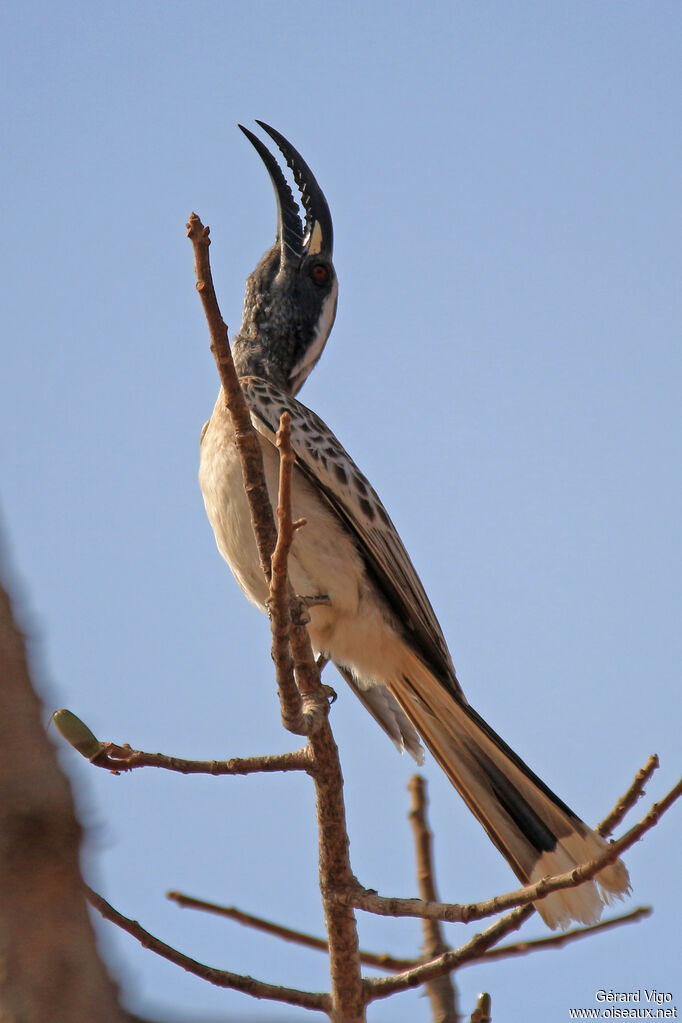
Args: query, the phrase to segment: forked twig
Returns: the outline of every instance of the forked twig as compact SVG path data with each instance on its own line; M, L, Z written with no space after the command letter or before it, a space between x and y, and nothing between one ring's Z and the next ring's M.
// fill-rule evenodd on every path
M590 925L576 928L548 938L533 939L488 949L479 956L471 958L462 963L460 967L473 966L500 959L517 957L538 951L551 950L604 931L635 923L651 915L652 907L639 907L631 912ZM224 917L240 924L289 942L324 953L328 953L328 942L320 937L282 925L234 907L225 906L177 892L167 892L167 897L182 907L196 909ZM359 955L363 965L396 973L411 969L423 963L423 957L399 957L386 953L375 953L361 949Z
M504 936L519 928L534 912L533 906L524 906L515 909L492 924L484 931L474 936L466 943L459 948L445 953L432 961L415 967L391 977L365 979L364 983L366 1003L387 997L397 992L412 989L455 969L472 959L476 958L493 946Z
M318 713L324 694L305 625L292 621L288 630L296 679L303 695L312 699L313 705L287 707L287 720L307 722L312 764L311 771L317 792L320 887L329 942L329 959L332 990L331 1009L335 1019L358 1023L365 1020L356 924L353 908L332 899L336 889L349 887L353 881L348 852L348 840L343 799L343 782L337 749L325 714ZM225 325L220 316L212 281L208 251L208 231L193 213L188 224L188 234L194 246L197 283L211 332L211 344L233 421L261 564L269 585L271 580L271 561L277 539L264 473L260 448L231 358ZM293 459L285 428L279 440L281 462L280 477L291 477ZM300 695L296 686L287 690L295 702ZM295 595L290 591L289 606L294 607ZM285 514L291 515L290 501Z

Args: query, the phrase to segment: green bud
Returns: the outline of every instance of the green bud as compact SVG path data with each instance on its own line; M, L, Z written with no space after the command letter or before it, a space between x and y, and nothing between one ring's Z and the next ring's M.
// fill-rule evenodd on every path
M85 723L80 720L77 716L67 709L61 709L54 712L51 718L60 734L80 753L89 760L98 753L101 748L101 744Z

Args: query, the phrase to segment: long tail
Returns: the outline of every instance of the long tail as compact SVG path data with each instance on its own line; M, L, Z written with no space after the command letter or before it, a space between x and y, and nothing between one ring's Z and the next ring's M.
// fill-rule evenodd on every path
M586 825L539 779L474 710L451 694L415 656L408 675L390 681L391 689L427 746L465 802L514 871L522 883L535 883L543 877L563 873L600 855L607 848L604 839ZM573 920L587 924L597 922L605 905L630 891L628 872L620 859L601 871L593 881L556 892L537 903L535 907L550 928L565 927Z

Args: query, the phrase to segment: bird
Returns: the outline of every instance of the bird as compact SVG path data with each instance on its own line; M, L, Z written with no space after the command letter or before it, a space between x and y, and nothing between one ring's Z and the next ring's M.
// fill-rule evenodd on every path
M604 853L607 844L540 779L469 704L460 685L442 629L397 530L371 484L324 421L295 397L323 353L335 319L339 284L333 264L333 224L327 200L303 157L281 133L261 120L256 122L277 147L299 193L304 219L279 161L255 133L238 125L258 153L271 179L277 203L277 238L247 279L241 327L232 344L233 359L259 441L269 495L276 508L279 459L275 441L281 415L289 412L294 463L292 491L293 516L307 522L296 534L289 559L290 580L297 594L309 596L309 635L317 656L334 663L349 686L401 752L406 751L420 764L424 759L422 741L524 886L569 870ZM231 417L221 388L212 415L201 432L199 480L206 511L219 550L245 595L262 611L267 611L269 591L258 557ZM614 861L589 882L552 893L534 905L549 928L595 923L606 905L630 892L629 875L621 860Z

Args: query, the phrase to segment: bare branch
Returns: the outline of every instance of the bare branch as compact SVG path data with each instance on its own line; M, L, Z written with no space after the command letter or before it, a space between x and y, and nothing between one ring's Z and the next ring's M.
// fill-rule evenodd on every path
M212 280L209 255L209 228L204 228L197 215L192 213L188 223L188 236L193 243L198 291L201 297L211 336L211 349L215 358L227 404L232 418L261 566L268 584L272 586L272 559L277 543L277 534L264 474L260 442L252 425L249 411L235 369L228 342L227 328L221 316ZM319 678L307 635L298 631L295 620L290 626L281 615L273 625L273 643L277 648L277 678L283 721L286 728L296 734L308 734L327 710L319 685ZM286 579L286 564L291 537L280 545L280 560L284 567L283 575L275 586L287 591L289 606L297 600ZM290 446L282 456L280 482L290 492L293 456ZM293 684L291 658L288 650L289 640L292 645L293 660L300 692ZM288 504L280 505L290 517L290 498ZM306 703L305 709L301 705L301 693Z
M659 760L657 754L652 754L646 764L636 775L630 787L596 829L598 833L604 837L609 836L621 822L629 810L645 793L645 785L659 766Z
M243 925L300 946L328 953L329 946L326 940L310 934L278 924L255 915L247 913L235 907L224 906L172 891L166 895L181 907L201 910L225 917ZM362 964L374 968L398 972L417 964L418 960L411 958L402 958L380 953L373 953L361 950L359 954Z
M477 957L468 960L460 966L470 966L505 958L512 958L531 953L560 947L595 934L638 922L652 914L652 907L639 907L631 912L602 921L594 925L576 928L551 937L524 941L492 948ZM180 892L170 891L166 896L182 907L204 911L230 919L240 924L292 943L324 953L328 953L328 942L314 935L284 926L233 907L229 907L193 897ZM374 953L360 949L360 959L363 965L396 973L418 966L424 960L413 957L398 957L385 953Z
M533 913L533 906L526 906L512 911L458 949L446 953L429 963L419 965L391 978L370 979L365 981L366 996L368 1001L389 996L398 991L410 989L444 973L466 966L533 951L558 946L598 932L638 921L649 914L650 910L644 907L624 916L589 927L581 928L551 938L492 948L504 935L519 928Z
M363 1023L365 1016L356 919L352 906L342 904L336 897L337 893L348 889L354 882L349 857L349 845L343 795L343 782L337 746L326 718L320 728L311 734L309 742L313 755L313 779L315 784L318 827L319 880L329 944L330 970L335 1015L331 1018L348 1023Z
M412 989L455 969L472 959L480 957L483 952L494 945L506 934L518 929L526 919L530 917L534 911L532 905L516 909L495 922L484 931L474 936L465 944L458 949L449 951L432 961L415 967L393 977L364 979L365 998L368 1003L378 999L387 997L397 992Z
M244 775L254 773L267 773L310 770L310 756L307 748L283 754L255 756L243 758L232 758L226 761L209 760L205 761L184 759L159 753L150 753L133 749L126 744L120 745L110 742L102 742L98 753L90 759L94 765L111 771L116 774L142 767L153 767L184 774L235 775Z
M419 775L414 775L407 784L411 798L410 819L412 824L415 845L418 883L421 898L426 902L438 902L432 847L432 834L427 823L427 808L426 781ZM433 1019L441 1023L459 1023L456 992L450 972L427 982L426 991L430 1002ZM424 941L424 959L431 960L450 950L450 946L446 943L441 924L438 920L422 919Z
M232 758L226 761L205 761L189 760L159 753L151 753L132 749L129 744L120 744L98 740L87 726L70 711L63 709L53 713L51 717L63 737L79 752L96 766L106 769L116 774L142 767L154 767L184 774L241 775L260 772L283 772L297 770L309 771L311 767L310 751L306 748L286 754L256 756L244 758Z
M310 992L274 985L246 976L210 967L191 959L152 935L137 922L124 916L116 910L98 894L86 887L86 896L93 907L106 919L114 923L133 937L144 947L198 977L220 987L239 991L256 998L261 998L329 1013L331 1006L331 999L329 994Z
M261 566L268 582L271 574L271 556L277 540L274 518L264 475L260 443L251 422L250 415L235 369L229 346L227 327L220 312L212 279L209 255L209 228L203 226L199 217L192 212L187 225L187 234L193 245L197 286L211 335L211 350L215 359L227 405L233 420L237 448L240 455L244 477L245 489L249 501Z
M594 877L606 866L612 863L655 825L663 814L682 794L682 778L659 803L654 804L644 818L619 839L611 843L602 855L563 874L543 879L536 884L474 904L453 904L397 898L385 898L358 885L339 895L342 900L358 908L383 916L409 917L424 918L466 923L504 911L514 906L525 906L558 890L575 886Z
M301 696L296 684L294 674L294 663L290 648L291 606L288 578L288 555L295 532L291 514L291 477L293 469L293 455L290 449L284 450L281 445L281 436L289 431L290 416L283 413L277 439L280 450L280 468L278 506L277 513L279 526L276 545L271 560L271 565L269 609L272 640L272 656L275 667L283 727L296 734L307 734L307 723L303 715Z
M640 907L628 913L602 921L593 925L572 929L551 937L509 944L490 949L477 958L470 959L462 965L468 966L505 958L516 957L539 951L559 948L597 933L638 922L652 914L652 907Z

